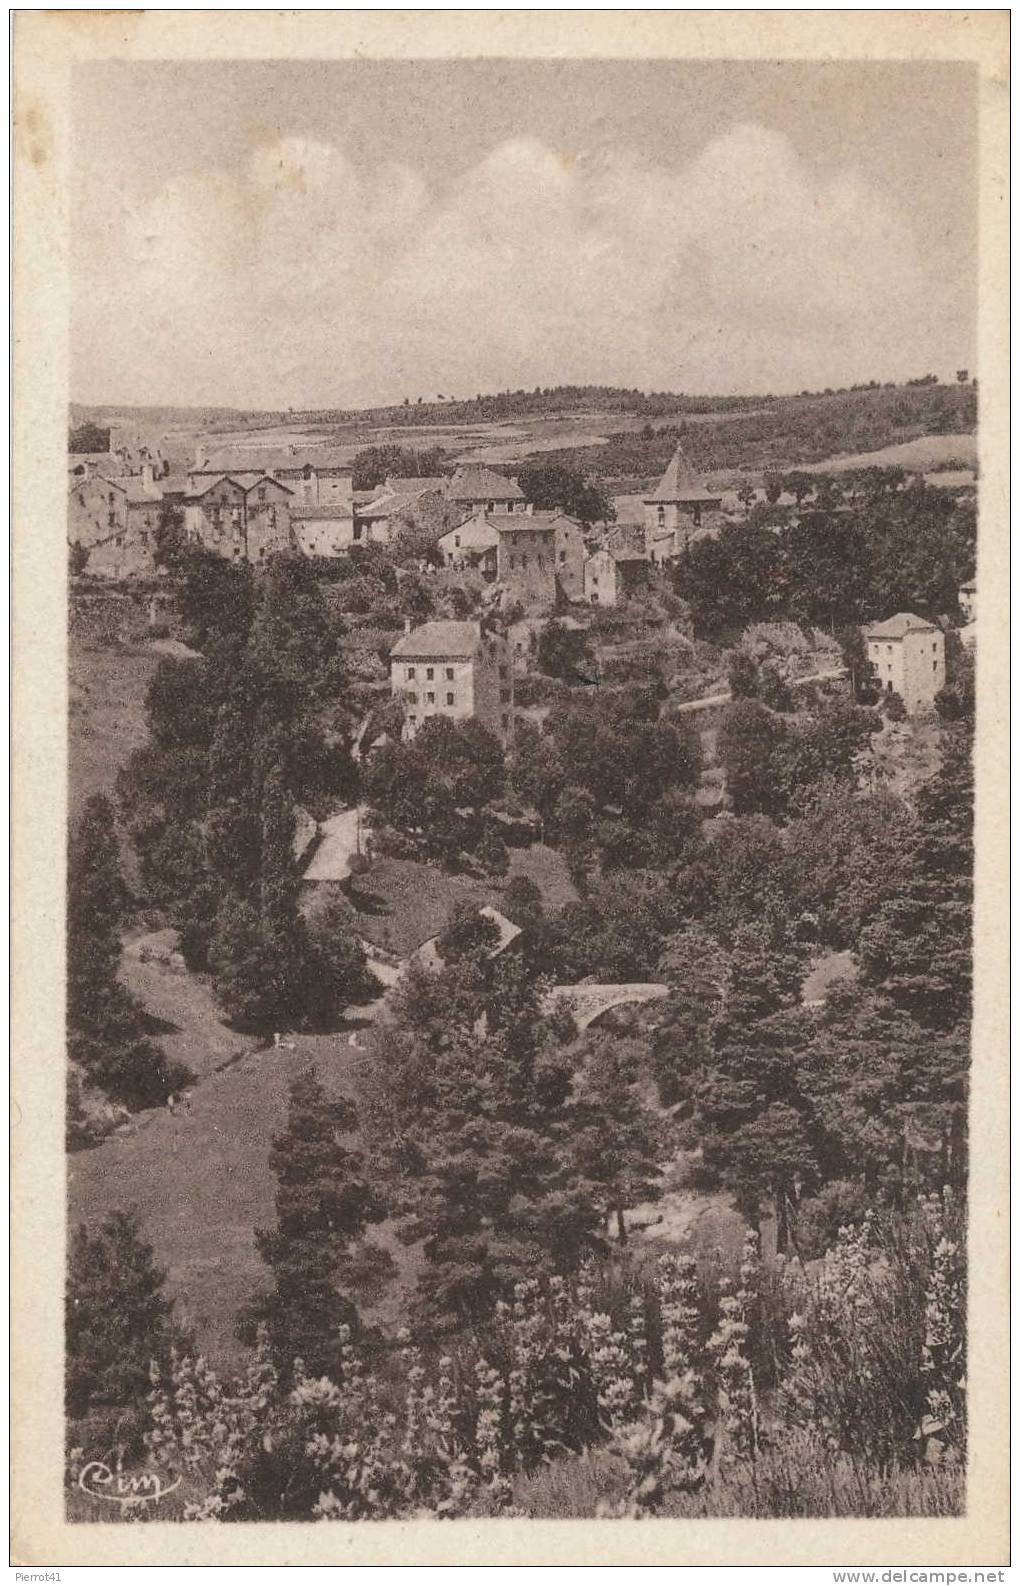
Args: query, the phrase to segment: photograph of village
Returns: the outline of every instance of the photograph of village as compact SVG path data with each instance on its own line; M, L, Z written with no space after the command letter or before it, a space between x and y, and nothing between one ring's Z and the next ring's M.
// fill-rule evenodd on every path
M966 1241L978 512L976 74L962 63L367 60L88 63L73 73L71 384L67 468L68 652L66 1516L77 1523L952 1516L966 1512Z

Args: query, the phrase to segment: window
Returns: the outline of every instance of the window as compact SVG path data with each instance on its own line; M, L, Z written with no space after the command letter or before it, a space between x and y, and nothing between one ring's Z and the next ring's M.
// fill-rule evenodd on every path
M937 640L932 646L933 653L937 653Z
M891 645L887 645L887 653L891 655L892 653L892 645L890 644Z
M416 670L414 666L408 666L406 670L407 681L415 680Z
M434 705L436 700L436 696L434 691L428 691L426 694L426 702L429 704Z
M565 563L567 556L566 550L561 550L559 553L559 560L560 564Z
M932 665L933 669L933 672L937 672L938 666L937 658L935 661L934 659Z
M418 696L416 692L412 691L407 693L407 698L409 702L416 705L418 702Z
M461 545L461 538L459 534L456 534L454 540L455 547L459 548Z
M446 702L447 706L453 706L455 701L455 696L453 692L447 692L446 697Z
M657 520L658 526L663 527L665 524L665 510L664 506L660 505L657 510Z
M123 535L117 535L115 539L115 544L117 548L121 548L123 545Z
M426 670L426 677L429 681L433 680L434 676L434 667L428 667Z
M148 546L149 538L148 532L142 530L140 537L141 544L144 548Z
M454 678L454 669L451 667L446 667L446 679L451 682Z
M495 501L490 501L487 505L487 511L490 513L494 513L496 509L496 505Z
M500 692L501 703L509 703L510 699L510 690L507 688L503 688Z
M413 727L416 723L417 719L416 715L412 713L408 717L408 723Z
M257 497L259 504L265 504L266 500L266 488L263 486L258 486Z

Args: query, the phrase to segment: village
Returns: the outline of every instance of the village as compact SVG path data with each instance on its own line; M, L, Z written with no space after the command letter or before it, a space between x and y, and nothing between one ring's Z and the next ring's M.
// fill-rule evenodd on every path
M55 588L65 607L67 777L64 894L63 1046L32 1032L41 1077L60 1085L66 1225L63 1314L64 1518L103 1543L119 1521L156 1521L170 1556L250 1521L287 1550L312 1521L343 1564L360 1522L440 1520L453 1545L490 1520L525 1535L528 1521L683 1521L804 1519L961 1522L974 1511L968 1413L968 1239L979 1185L971 1062L1002 1068L974 1001L975 779L978 718L998 710L996 541L1007 521L994 442L998 371L991 338L976 335L978 170L992 89L962 53L864 59L797 47L789 60L565 53L514 54L509 18L478 53L256 55L258 19L246 15L233 53L153 57L141 32L121 60L94 48L69 83L69 182L69 388L58 435ZM35 1091L25 1088L23 1137L37 1133ZM22 709L30 746L54 729Z

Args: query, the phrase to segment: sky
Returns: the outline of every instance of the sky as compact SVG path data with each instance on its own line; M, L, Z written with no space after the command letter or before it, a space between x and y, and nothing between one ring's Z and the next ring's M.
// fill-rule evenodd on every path
M72 397L81 403L341 407L567 383L595 383L703 394L781 392L974 369L976 325L976 73L965 64L546 61L156 63L99 62L77 68L73 84Z

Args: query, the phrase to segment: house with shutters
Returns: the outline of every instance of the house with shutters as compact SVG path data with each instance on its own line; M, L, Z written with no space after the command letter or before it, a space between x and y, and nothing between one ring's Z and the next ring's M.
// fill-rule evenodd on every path
M390 651L392 694L404 707L403 737L412 740L427 719L438 716L455 721L480 720L506 748L513 739L513 671L507 638L477 621L430 621L407 630Z
M507 606L518 604L528 613L552 608L557 603L556 558L556 514L505 514L487 520L497 533L496 562L497 579L502 587L504 601Z
M226 475L214 480L202 489L186 496L183 502L186 538L190 543L200 545L226 559L260 565L270 556L291 548L290 490L270 475L254 476L250 483Z
M703 477L695 471L679 444L666 470L656 487L644 500L646 537L651 560L660 563L678 557L689 543L695 530L701 526L706 516L721 509L723 492L706 489Z
M941 627L911 613L898 613L886 621L869 624L864 630L868 656L874 679L883 692L899 694L909 715L933 710L935 697L946 683L945 640Z

